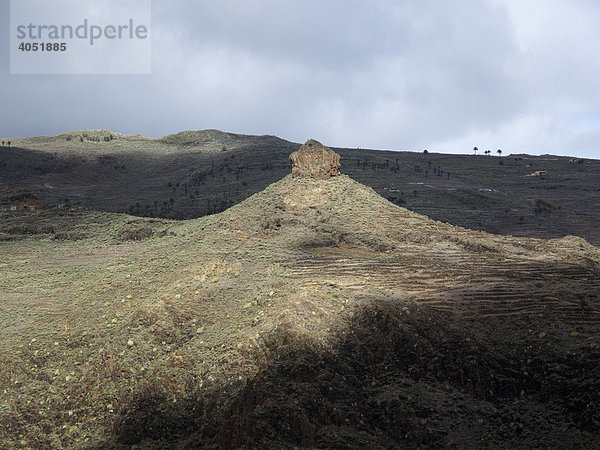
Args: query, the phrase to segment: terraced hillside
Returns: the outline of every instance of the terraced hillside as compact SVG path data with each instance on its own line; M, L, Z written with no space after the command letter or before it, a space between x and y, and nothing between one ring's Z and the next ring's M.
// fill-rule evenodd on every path
M390 203L371 189L343 175L325 180L284 178L222 213L187 221L171 221L67 209L52 217L52 210L32 211L20 216L5 213L0 224L2 258L0 276L0 384L0 445L5 447L174 448L302 447L320 448L461 447L593 448L600 446L600 337L600 250L578 237L547 240L494 235L438 222ZM52 229L40 226L37 233L18 233L17 223L41 224L52 221Z

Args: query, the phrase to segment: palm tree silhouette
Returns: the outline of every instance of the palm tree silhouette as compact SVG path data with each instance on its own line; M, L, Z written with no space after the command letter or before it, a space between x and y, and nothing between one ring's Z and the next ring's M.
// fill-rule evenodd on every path
M503 150L499 149L497 151L498 156L500 157L502 153L502 151Z
M474 147L473 150L474 152L476 156L477 154L478 148L476 147Z

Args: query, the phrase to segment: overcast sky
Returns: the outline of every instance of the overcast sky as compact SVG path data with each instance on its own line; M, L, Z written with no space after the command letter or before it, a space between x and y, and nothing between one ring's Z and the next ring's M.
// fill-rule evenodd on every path
M480 150L501 148L503 153L558 154L600 158L600 3L596 0L399 0L395 1L313 0L153 0L152 5L152 75L9 75L9 0L0 0L0 137L50 135L69 130L105 128L124 133L158 137L183 130L212 128L244 134L272 134L298 143L314 137L329 146L467 153L476 145Z

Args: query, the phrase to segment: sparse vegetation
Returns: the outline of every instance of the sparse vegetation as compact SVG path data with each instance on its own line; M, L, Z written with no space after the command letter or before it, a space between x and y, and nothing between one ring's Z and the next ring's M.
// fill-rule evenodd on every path
M551 241L497 236L440 223L391 204L371 189L343 175L322 181L282 179L220 214L180 222L82 210L44 208L36 211L1 213L0 235L14 238L4 241L0 275L0 362L0 447L54 448L139 446L148 448L207 447L469 447L562 446L596 448L600 429L595 417L600 404L600 386L594 371L599 362L598 249L575 237ZM483 192L456 190L452 202L457 206L492 201ZM433 191L408 189L398 192L409 201L427 202Z
M282 177L289 171L288 156L298 145L272 137L243 136L209 130L196 132L184 132L157 140L136 136L125 136L106 130L82 130L53 137L35 138L19 141L19 145L5 154L0 166L0 174L9 184L29 189L48 205L58 205L65 196L85 208L172 219L188 219L221 212ZM411 193L418 184L419 195L390 195L407 201L403 206L441 221L488 231L535 237L556 237L566 234L580 235L594 243L600 243L600 231L592 224L600 219L595 193L600 167L597 163L573 164L570 158L551 158L517 155L512 158L499 158L500 165L491 164L492 160L431 153L384 152L356 149L334 149L342 155L342 170L388 198L388 189ZM555 205L555 214L536 215L532 202L538 198ZM469 204L455 201L457 190L465 197L477 193L480 199ZM527 178L537 167L561 176ZM79 140L84 134L89 138L98 137L102 142ZM50 188L45 186L50 175L53 180ZM73 141L67 141L66 136L73 136Z

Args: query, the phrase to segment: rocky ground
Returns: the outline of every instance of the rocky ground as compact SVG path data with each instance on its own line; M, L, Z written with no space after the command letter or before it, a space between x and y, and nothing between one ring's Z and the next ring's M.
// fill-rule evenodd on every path
M286 177L219 215L181 222L81 211L32 211L18 215L4 213L1 223L0 318L0 445L7 447L162 448L336 447L589 448L600 447L600 379L597 368L600 362L600 250L577 237L548 240L493 235L441 223L399 207L345 175L323 180ZM34 226L49 221L53 229Z

